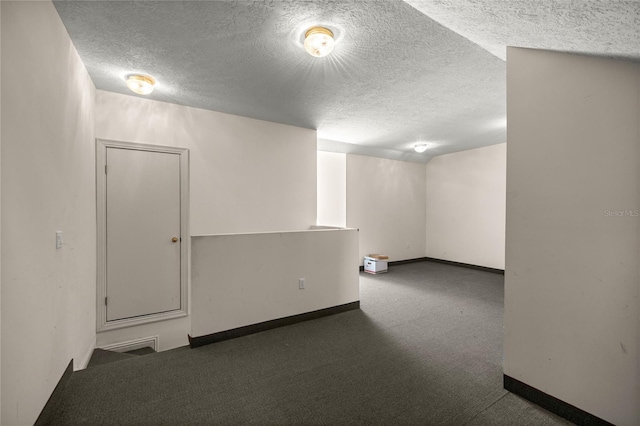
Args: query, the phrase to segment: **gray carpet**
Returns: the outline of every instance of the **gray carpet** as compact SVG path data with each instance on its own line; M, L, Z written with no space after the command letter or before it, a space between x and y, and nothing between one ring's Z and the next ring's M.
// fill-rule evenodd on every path
M125 352L127 354L139 356L141 356L156 353L155 350L150 347L142 347L144 348L136 349Z
M153 349L149 347L142 348L124 352L116 352L99 348L95 348L86 368L91 368L97 366L125 360L149 354L156 353Z
M194 349L182 348L95 367L74 373L68 383L62 408L52 424L121 424L186 425L190 424L323 425L504 425L519 424L542 425L569 424L563 420L505 391L502 387L502 357L503 275L429 262L394 266L384 275L361 274L361 309Z
M96 348L94 350L87 366L87 368L91 368L100 365L108 364L113 362L117 362L137 357L133 354L122 353Z

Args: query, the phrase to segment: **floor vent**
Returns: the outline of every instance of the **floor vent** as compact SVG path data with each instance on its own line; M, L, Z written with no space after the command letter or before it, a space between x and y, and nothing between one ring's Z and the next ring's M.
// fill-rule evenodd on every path
M101 346L98 348L102 349L117 352L128 352L149 347L154 351L157 352L159 351L159 336L153 336L149 337L132 340Z

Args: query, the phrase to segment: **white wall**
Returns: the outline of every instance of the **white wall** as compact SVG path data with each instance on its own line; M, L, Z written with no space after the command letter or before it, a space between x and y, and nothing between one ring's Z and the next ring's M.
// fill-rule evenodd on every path
M2 322L2 425L33 424L72 357L76 366L86 361L95 342L95 307L96 235L95 212L94 87L51 2L1 2L2 58L2 149L1 180ZM63 230L64 247L55 249L55 233Z
M192 242L192 292L193 299L192 322L192 336L197 337L258 323L358 301L359 297L358 254L358 232L354 230L316 230L296 232L224 235L193 237ZM299 278L305 278L305 289L299 289Z
M360 229L360 262L362 266L364 256L371 253L386 254L393 261L425 257L425 200L426 196L425 183L425 172L426 168L424 164L347 154L347 227Z
M285 231L307 229L316 222L316 131L221 113L106 92L98 90L96 94L96 138L184 147L190 149L190 234L195 235L248 232ZM134 339L160 335L160 351L187 344L187 335L190 331L190 316L189 317L98 333L98 346Z
M426 256L441 259L500 269L504 269L506 182L506 143L434 157L426 166Z
M317 154L317 225L325 226L346 227L346 154L330 152L318 151Z
M190 149L191 209L190 223L192 235L246 232L282 231L307 229L316 222L316 131L205 110L106 92L98 90L96 97L96 138L184 147Z
M614 424L623 425L640 425L640 323L639 227L640 191L640 65L598 58L541 51L509 48L507 57L508 121L504 368L506 374Z

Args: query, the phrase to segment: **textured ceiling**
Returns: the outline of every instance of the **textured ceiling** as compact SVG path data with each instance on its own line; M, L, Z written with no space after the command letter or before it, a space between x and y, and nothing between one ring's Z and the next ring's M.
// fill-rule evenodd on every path
M404 0L414 7L450 29L471 40L503 60L506 60L506 46L522 47L579 53L629 60L640 62L640 0L546 0L540 1L520 0Z
M173 2L54 1L55 5L97 88L134 96L121 81L124 74L137 71L154 75L161 83L150 97L154 99L319 130L319 147L330 150L425 162L432 156L506 141L506 97L504 44L593 53L639 60L639 1L595 1L411 0L407 2L384 0L327 0L323 1L201 1ZM303 31L316 24L324 24L338 33L335 51L325 58L312 58L301 47ZM412 153L411 146L419 139L436 144L424 154Z

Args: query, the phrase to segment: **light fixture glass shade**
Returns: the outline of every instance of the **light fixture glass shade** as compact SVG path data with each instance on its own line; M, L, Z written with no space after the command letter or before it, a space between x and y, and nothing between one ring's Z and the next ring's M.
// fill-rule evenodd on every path
M307 31L305 35L304 48L309 54L315 57L323 57L329 54L333 50L335 42L333 37L333 33L328 29L323 27L313 27Z
M145 95L152 93L154 89L156 82L154 78L150 76L146 75L134 74L128 74L125 79L128 88L134 92L138 94Z
M421 153L425 152L428 148L428 144L426 143L420 142L422 143L416 143L414 146L414 150L419 153Z

